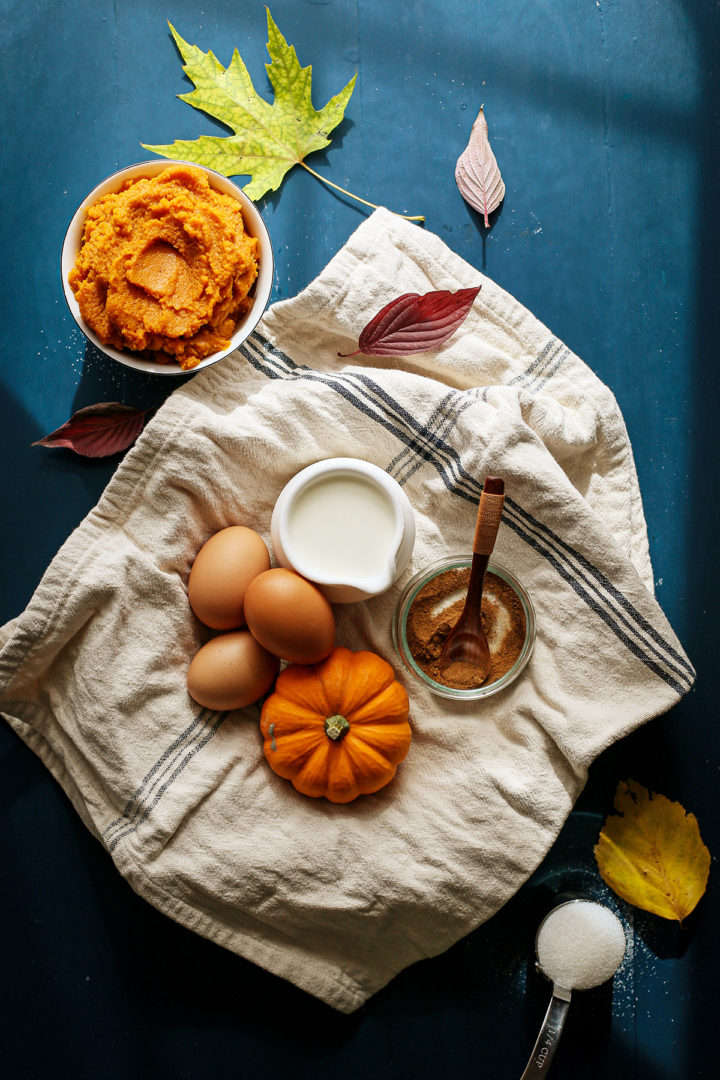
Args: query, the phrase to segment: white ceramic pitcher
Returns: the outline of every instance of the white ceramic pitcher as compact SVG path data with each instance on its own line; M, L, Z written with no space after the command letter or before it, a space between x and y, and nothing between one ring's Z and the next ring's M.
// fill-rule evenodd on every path
M407 496L398 483L380 467L361 459L339 457L319 461L303 469L288 482L277 499L271 521L271 536L276 559L281 566L293 569L317 585L331 602L345 603L367 599L388 589L408 564L415 541L415 516Z

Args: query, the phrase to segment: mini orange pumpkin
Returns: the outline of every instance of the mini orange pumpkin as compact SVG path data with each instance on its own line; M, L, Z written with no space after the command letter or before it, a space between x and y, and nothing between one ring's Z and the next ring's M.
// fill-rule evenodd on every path
M262 706L261 721L265 755L272 769L302 793L314 797L325 797L334 803L347 803L359 795L372 793L383 787L394 777L398 764L407 754L411 740L408 694L395 677L392 667L384 659L369 651L353 652L345 647L335 647L326 660L314 665L289 664L278 676L275 689Z

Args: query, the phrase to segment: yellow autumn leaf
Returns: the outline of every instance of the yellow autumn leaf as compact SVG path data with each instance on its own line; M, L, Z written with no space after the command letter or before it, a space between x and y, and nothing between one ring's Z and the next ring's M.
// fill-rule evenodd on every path
M608 886L629 903L667 919L682 921L695 907L705 891L710 869L710 852L701 839L698 823L694 815L685 811L681 804L649 791L641 785L630 779L618 784L613 807L619 812L606 818L594 850L599 872Z

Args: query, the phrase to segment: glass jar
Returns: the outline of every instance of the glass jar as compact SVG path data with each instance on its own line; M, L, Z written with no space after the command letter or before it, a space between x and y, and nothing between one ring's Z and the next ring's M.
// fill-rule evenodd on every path
M393 642L404 667L421 684L437 695L458 701L473 701L493 696L514 682L525 668L533 652L536 634L536 623L534 607L528 593L519 581L498 562L490 561L488 571L504 581L516 594L522 606L525 617L525 638L520 652L513 666L498 679L480 686L468 689L458 689L443 684L430 677L419 665L412 655L407 639L407 620L411 605L422 589L434 578L447 571L468 569L472 560L472 554L444 557L420 571L409 581L398 601L392 623Z

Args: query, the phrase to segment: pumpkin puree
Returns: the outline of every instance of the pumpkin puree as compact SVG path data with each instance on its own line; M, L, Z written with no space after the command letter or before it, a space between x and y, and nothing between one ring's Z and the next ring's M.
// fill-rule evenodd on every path
M146 353L159 362L177 361L182 369L189 369L214 352L228 347L238 319L252 306L248 293L258 274L257 240L246 233L240 205L234 198L213 190L203 172L190 166L171 166L156 176L128 181L119 192L106 195L87 211L81 247L69 279L83 319L105 345Z

